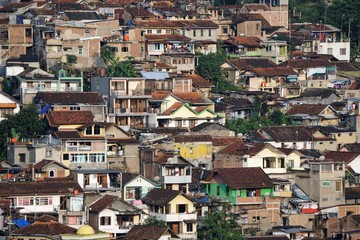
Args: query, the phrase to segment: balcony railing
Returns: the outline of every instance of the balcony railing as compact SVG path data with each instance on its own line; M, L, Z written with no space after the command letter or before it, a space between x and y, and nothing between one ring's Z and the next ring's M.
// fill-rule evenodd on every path
M191 183L192 181L191 175L184 175L180 176L164 176L164 182L165 184L180 183Z
M143 108L115 108L114 110L114 114L123 114L140 113L147 113L147 108L145 107Z
M292 192L290 191L275 191L274 193L273 191L273 196L278 197L292 197Z
M152 213L151 211L150 215L157 217L157 218L166 222L178 222L186 220L197 220L197 214L195 213L182 213L166 214Z

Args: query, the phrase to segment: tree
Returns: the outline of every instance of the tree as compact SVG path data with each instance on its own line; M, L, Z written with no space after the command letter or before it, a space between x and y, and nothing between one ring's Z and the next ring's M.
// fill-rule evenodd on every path
M154 216L150 216L145 220L144 225L151 226L160 226L165 227L167 226L166 222L163 221Z
M77 57L76 55L72 55L68 54L67 56L66 54L66 60L67 70L69 74L70 76L72 72L72 69L73 65L77 63Z
M101 47L100 52L101 57L104 59L105 64L108 64L110 61L115 59L115 51L114 47L108 46L109 45L105 45Z
M137 73L133 65L133 62L131 58L129 58L123 61L120 61L119 58L115 58L117 59L110 59L109 61L109 65L106 69L106 75L110 77L137 77Z
M34 105L29 105L24 107L20 112L14 115L7 115L5 119L0 122L0 158L5 160L7 149L7 143L8 139L15 134L17 138L22 139L31 139L35 137L44 130L45 124L39 119L38 114L37 107Z
M232 205L228 203L223 203L221 211L214 211L210 214L202 221L198 224L201 226L198 231L198 235L199 239L204 240L211 240L215 239L228 240L239 240L243 239L242 234L241 228L237 221L238 221L238 216L232 212Z

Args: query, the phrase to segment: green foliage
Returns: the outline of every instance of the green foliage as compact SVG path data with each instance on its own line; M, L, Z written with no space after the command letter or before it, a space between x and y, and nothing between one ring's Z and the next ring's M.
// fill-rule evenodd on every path
M131 58L129 58L123 61L120 61L119 58L115 58L117 59L111 59L110 58L108 67L106 69L106 75L110 77L136 77L138 76L136 71L133 65L133 62Z
M251 111L250 116L244 119L240 119L228 120L226 122L226 126L237 134L237 133L241 133L245 134L253 132L257 130L262 126L276 126L285 124L288 125L292 125L292 120L283 113L278 109L273 110L269 113L267 105L267 96L263 95L258 97L253 103Z
M73 71L73 65L77 63L77 56L73 55L69 55L71 54L67 55L66 56L66 61L67 71L69 75L71 75Z
M241 233L241 228L238 223L239 217L231 211L232 206L228 203L222 205L222 211L214 211L204 219L201 223L201 227L198 231L198 236L200 240L211 240L215 239L228 240L240 240L244 239Z
M26 139L30 139L36 137L39 133L43 131L45 127L44 123L39 119L37 109L35 105L30 105L25 107L18 113L14 115L7 115L5 119L0 122L0 158L5 160L6 156L7 146L7 141L9 137L19 138Z
M1 85L2 91L10 95L11 95L11 79L9 78L4 78L4 79L1 83Z
M103 58L105 63L108 64L110 61L115 59L115 51L114 47L108 46L109 45L105 45L101 47L100 52L101 57Z
M163 227L168 226L165 224L167 223L163 221L154 216L150 216L147 218L146 219L144 223L144 225L151 226L165 226Z

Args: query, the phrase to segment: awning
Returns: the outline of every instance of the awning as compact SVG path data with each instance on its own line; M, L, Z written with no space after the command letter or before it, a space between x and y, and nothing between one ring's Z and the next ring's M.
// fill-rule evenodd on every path
M16 108L16 103L0 103L0 108L3 109L12 109Z
M30 224L29 222L22 218L20 218L18 219L12 220L12 221L17 227L21 228L26 226Z
M50 108L51 110L51 105L49 104L38 112L40 113L38 114L45 114Z

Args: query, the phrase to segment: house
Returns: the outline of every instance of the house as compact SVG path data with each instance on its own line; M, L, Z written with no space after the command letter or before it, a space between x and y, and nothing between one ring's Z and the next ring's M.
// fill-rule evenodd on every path
M15 230L11 232L11 239L18 240L22 239L29 240L37 237L41 237L43 239L52 239L55 237L59 238L61 234L73 234L77 232L77 228L70 227L64 224L58 223L54 217L45 215L41 217L36 221L28 225Z
M2 91L0 91L0 121L5 119L6 117L6 115L13 115L19 112L20 111L20 107L22 106L19 101L18 101L4 92Z
M344 152L359 152L360 154L360 143L352 143L350 144L346 144L342 145L339 149L339 151Z
M209 99L203 96L197 92L174 92L172 93L152 93L152 97L150 101L150 106L153 112L158 112L157 119L157 126L162 127L193 127L203 122L215 122L221 118L214 112L214 103Z
M117 191L121 190L121 173L119 170L109 169L86 169L81 167L77 167L76 171L73 171L73 175L75 175L75 178L80 186L82 187L85 192L98 192Z
M149 215L157 218L161 220L166 222L170 229L182 239L186 238L189 239L197 239L197 215L195 211L194 202L191 198L184 194L180 191L165 189L153 189L141 200L149 207Z
M60 178L67 177L69 173L68 172L68 167L65 166L59 162L52 160L47 160L45 159L36 163L31 166L31 172L27 173L35 175L31 178L35 181L42 180L46 178Z
M121 173L120 178L121 178L121 182L123 195L123 199L126 201L131 202L134 204L136 200L140 200L147 195L147 194L151 189L159 187L158 183L142 176L142 175L137 174L125 173Z
M212 179L206 183L206 191L209 196L215 197L218 199L225 199L234 205L233 212L240 214L240 221L245 233L249 233L254 226L259 230L264 232L269 229L272 225L280 222L280 199L272 197L274 190L274 185L272 181L260 167L252 167L242 168L236 167L238 168L216 168Z
M195 69L195 63L194 59L195 57L194 44L189 37L184 36L180 34L159 34L161 35L154 34L144 35L146 48L145 50L146 54L146 59L151 60L159 60L167 64L172 65L176 67L179 73L193 73Z
M148 113L148 101L151 97L150 92L147 92L145 88L145 78L126 78L118 77L120 78L101 77L99 78L92 78L91 83L91 91L98 91L105 101L106 101L108 109L109 122L112 122L126 130L130 128L153 127L155 123L150 121L150 113Z
M264 30L271 27L270 23L260 14L258 13L242 13L238 12L233 16L232 23L231 27L236 29L234 35L239 36L253 37L266 38L266 36L264 36Z
M346 152L330 151L326 151L328 152L324 152L323 155L326 159L331 159L334 161L342 161L344 162L346 167L350 167L354 173L360 173L359 160L360 162L360 154L356 152Z
M360 188L358 187L345 187L345 204L349 205L354 204L359 204L360 202Z
M328 81L335 80L336 78L336 68L335 64L325 59L290 59L286 61L279 64L279 66L286 66L291 68L297 72L299 83L302 89L309 88L327 88Z
M105 195L98 199L89 206L89 225L98 230L104 232L111 233L113 237L118 238L125 235L134 225L142 224L142 210L138 209L117 196L111 195Z
M170 239L174 239L178 238L169 227L156 226L138 225L134 225L130 230L123 239L126 240L135 240L142 239L157 240Z
M344 187L345 169L345 160L338 158L331 158L331 154L326 157L323 157L319 160L309 161L309 167L310 171L306 174L300 173L296 175L296 184L308 194L311 198L319 203L319 207L323 208L331 206L340 205L345 203Z
M261 56L261 52L263 47L262 42L259 38L255 37L237 37L233 36L223 42L222 48L224 49L225 53L231 57L237 57L237 58L246 56L247 57L259 57Z
M291 118L294 122L300 125L307 126L339 126L340 122L340 118L337 112L331 105L311 104L298 104L292 106L287 110L285 114Z
M287 60L288 60L288 46L286 41L284 41L269 39L271 40L264 40L263 43L264 47L262 48L262 52L261 56L266 58L270 58L271 60L277 64L281 63Z
M269 143L276 147L286 148L301 149L316 149L321 151L326 150L337 150L337 147L335 139L330 138L316 129L308 127L300 126L273 126L271 127L261 127L253 136L252 141L257 142L262 142L264 141Z
M340 100L340 96L333 90L332 89L316 88L308 88L303 91L298 99L299 101L300 99L303 103L312 104L323 104L328 105Z
M80 222L84 220L82 196L83 192L81 187L74 181L62 178L64 179L39 181L37 182L21 182L1 183L0 186L1 192L0 197L3 198L11 199L12 203L19 209L20 216L25 217L31 222L37 216L44 214L58 216L59 212L57 211L64 209L68 211L60 215L61 219L69 216L78 217ZM76 225L76 221L68 225L72 226ZM66 206L67 199L69 199L68 206ZM75 198L73 202L69 200Z
M214 98L210 99L213 100L215 104L215 112L224 116L224 120L225 120L243 119L251 115L250 114L252 109L252 102L246 98L225 97L222 97L218 98Z
M111 165L111 168L117 169L121 169L128 172L135 173L140 173L140 167L139 156L138 152L139 142L134 136L126 132L120 127L113 123L103 123L105 127L105 134L107 141L107 157L109 165Z
M352 144L356 142L357 140L357 136L356 132L353 128L349 127L328 126L327 126L318 126L317 129L329 137L336 140L336 142L339 149L343 144Z
M210 97L211 95L211 90L214 85L208 80L204 78L200 75L195 73L196 74L191 74L187 76L191 78L193 87L193 91L198 92L206 97Z
M45 91L43 92L38 92L34 98L34 104L37 105L40 114L44 114L50 111L91 111L94 116L94 121L99 121L97 122L105 121L107 115L106 108L106 104L98 92L49 92Z
M273 235L274 235L280 238L283 237L285 237L289 239L296 239L301 238L312 237L314 236L314 232L313 230L300 225L291 225L289 226L279 226L273 227L271 231Z

